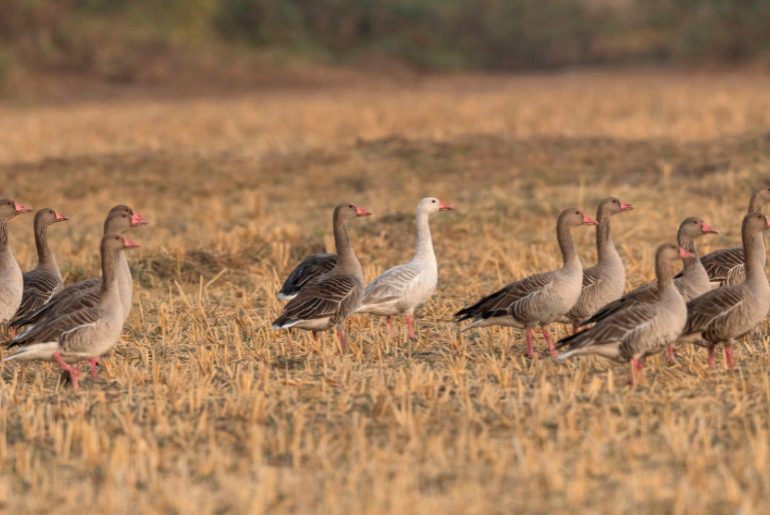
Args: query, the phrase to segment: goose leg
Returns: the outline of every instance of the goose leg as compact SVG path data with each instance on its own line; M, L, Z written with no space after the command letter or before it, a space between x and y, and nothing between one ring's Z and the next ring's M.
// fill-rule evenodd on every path
M78 378L79 376L79 368L68 365L62 358L60 352L56 352L52 355L54 359L61 368L69 373L73 389L76 392L79 388Z
M414 326L414 320L412 315L405 315L405 319L407 326L408 334L408 338L410 339L414 339L416 338Z
M667 354L667 359L669 364L674 364L676 361L673 349L672 344L668 343L666 348Z
M527 357L532 358L533 356L533 329L527 327L526 331L527 351L526 353Z
M727 342L724 347L724 351L726 362L727 368L732 369L735 365L731 343Z
M394 331L393 322L392 316L386 316L386 320L387 330L389 336L393 336L394 335Z
M577 334L578 331L580 327L578 322L573 322L572 327L572 335Z
M343 326L338 326L336 332L339 342L342 353L347 353L349 350L346 339L345 331Z
M94 357L96 358L92 358L89 360L90 368L90 373L92 380L97 380L98 374L98 366L100 362L99 358Z
M643 362L638 358L631 358L631 375L629 383L633 385L643 382ZM639 374L639 378L637 380L637 374Z
M548 330L545 326L542 329L543 335L549 348L549 352L552 357L558 357L558 353L555 348L554 343Z
M708 367L710 368L714 368L714 358L715 346L711 344L708 348Z

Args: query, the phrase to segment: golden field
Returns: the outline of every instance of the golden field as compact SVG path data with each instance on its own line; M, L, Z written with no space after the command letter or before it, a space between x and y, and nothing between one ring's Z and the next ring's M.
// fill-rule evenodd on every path
M59 370L49 364L3 366L0 379L0 512L175 513L574 513L767 513L770 509L770 341L763 330L736 348L737 369L707 369L705 350L680 347L674 367L657 358L649 361L646 384L628 387L628 368L597 359L557 362L524 358L523 333L502 329L471 331L459 340L450 319L453 311L517 277L558 266L554 215L573 204L592 213L599 198L612 194L636 205L636 210L613 218L613 235L626 262L629 287L651 279L654 246L673 239L680 219L697 214L723 231L700 242L702 251L739 243L739 225L752 187L770 181L770 76L746 73L577 72L553 75L416 77L381 81L359 77L292 87L276 85L238 94L179 97L138 92L107 98L52 103L8 101L0 105L0 168L4 196L67 213L72 221L50 227L49 239L68 283L98 273L97 243L104 214L115 203L127 203L153 221L129 235L143 245L129 256L135 279L134 308L119 345L105 361L98 383L85 378L78 394L59 382ZM375 216L351 222L351 235L367 278L411 257L414 205L427 194L453 202L457 210L433 216L432 228L440 270L439 292L418 313L419 340L409 343L387 337L384 321L357 315L349 323L353 353L340 356L330 334L316 342L306 333L274 332L269 326L283 305L274 297L283 278L303 255L331 246L331 206L344 199L371 208ZM12 244L24 269L35 265L30 214L11 221ZM585 265L594 263L593 230L579 227L575 233Z

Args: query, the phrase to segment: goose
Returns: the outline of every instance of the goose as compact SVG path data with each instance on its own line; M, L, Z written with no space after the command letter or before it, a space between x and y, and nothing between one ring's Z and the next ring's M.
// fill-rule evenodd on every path
M768 219L760 213L751 213L744 217L742 225L742 238L745 261L745 281L736 285L728 285L708 292L692 300L687 304L688 314L686 325L683 332L683 340L688 342L708 347L708 367L714 367L714 351L717 344L723 343L727 368L732 368L734 364L731 345L734 340L748 333L764 319L770 309L770 287L764 268L766 258L763 231L768 230Z
M711 290L708 275L699 259L694 240L706 234L718 234L719 232L716 228L697 217L688 217L681 222L677 234L677 241L679 246L694 255L685 259L683 271L674 278L674 283L687 302ZM589 318L581 322L578 326L583 327L597 322L632 304L654 301L657 297L657 282L652 282L640 286L624 295L620 298L604 306Z
M17 328L27 325L33 325L48 320L54 319L64 314L81 309L94 306L98 301L102 281L101 277L95 277L68 286L57 293L49 301L36 311L26 317L15 320L12 326ZM129 229L149 223L145 217L124 205L117 205L110 210L104 222L104 235L111 234L119 234ZM129 265L124 252L119 254L117 269L118 281L125 322L129 315L132 302L133 282ZM32 343L36 341L33 330L29 329L11 341L11 345Z
M654 302L636 303L603 319L591 328L560 340L557 346L558 350L567 346L567 350L558 356L559 361L575 356L594 354L607 358L623 362L631 361L631 384L636 383L636 372L641 372L644 358L659 351L666 345L676 340L681 333L687 318L687 308L683 297L674 284L671 268L674 261L693 257L692 253L673 244L663 244L656 249L655 266L658 294Z
M745 268L744 270L745 257L743 248L739 247L735 248L721 249L710 253L702 257L701 261L711 281L713 286L736 285L742 283L745 278ZM770 202L770 187L763 187L754 191L751 195L747 213L762 213L762 207Z
M94 306L75 311L37 326L54 336L40 343L34 343L21 346L3 358L4 362L12 361L43 360L56 362L64 371L68 371L74 391L78 389L79 370L77 363L89 359L93 377L97 359L111 349L117 342L123 327L123 309L119 288L117 271L119 255L126 249L138 248L138 244L117 234L109 234L102 239L101 246L102 277L98 303Z
M609 197L601 200L597 208L596 246L597 254L597 264L583 270L582 291L575 305L561 321L573 324L573 331L577 330L580 322L608 303L615 300L621 296L625 287L625 268L612 239L610 232L610 217L615 214L625 212L635 208L631 205L613 197Z
M317 277L332 270L337 262L337 255L329 253L321 253L309 256L300 262L292 271L284 282L281 289L277 294L278 300L287 301L293 299L308 282Z
M306 284L293 299L288 302L280 316L273 322L272 327L277 330L294 327L317 332L336 326L337 335L342 352L348 351L344 327L345 320L359 307L363 289L363 275L361 266L350 243L347 228L348 221L353 218L372 215L370 211L362 207L349 203L341 203L336 206L333 213L333 228L335 244L338 259L336 264L332 270L313 279Z
M426 302L433 294L437 286L438 272L429 224L429 214L454 209L450 204L433 197L426 197L418 203L416 211L416 224L417 232L414 257L408 262L391 268L376 278L365 288L358 312L372 314L386 317L388 328L392 329L392 316L403 315L407 326L409 339L415 338L413 315L416 307Z
M10 324L13 328L15 322L26 317L38 309L63 287L63 280L56 260L48 245L47 238L47 227L52 224L68 220L66 216L49 208L37 210L34 220L34 231L38 263L34 269L23 274L23 295L21 304Z
M555 356L555 349L546 325L560 319L571 310L580 295L582 283L582 264L576 252L571 234L571 228L583 225L596 225L597 221L576 208L570 208L561 212L556 225L557 238L563 259L563 265L560 269L530 276L510 284L492 294L481 299L476 303L455 313L455 321L459 323L465 320L472 320L463 330L492 325L500 325L526 329L527 356L533 357L533 327L540 326L551 353Z
M5 325L11 320L21 304L23 293L23 278L21 270L17 261L13 254L8 235L8 221L20 214L30 212L29 208L10 199L0 199L0 324Z

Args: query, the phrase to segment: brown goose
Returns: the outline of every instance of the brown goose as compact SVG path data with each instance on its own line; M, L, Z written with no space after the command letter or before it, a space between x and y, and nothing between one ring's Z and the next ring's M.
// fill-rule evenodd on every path
M21 213L30 212L29 208L10 199L0 199L0 324L5 325L10 321L21 303L23 292L23 280L21 270L13 254L8 237L8 221Z
M723 249L712 252L702 257L701 261L710 279L714 286L733 285L739 284L743 282L745 278L745 272L744 268L745 258L743 248L737 247L738 248ZM762 207L770 202L770 187L763 187L754 191L751 196L748 208L748 214L757 213L762 213Z
M597 207L597 224L596 235L597 265L583 269L583 278L581 294L575 305L561 321L573 324L573 330L576 330L580 322L591 315L603 306L621 296L625 287L625 268L613 242L610 232L610 217L615 214L631 210L633 206L616 198L610 197L602 200Z
M35 324L56 318L64 314L95 305L98 301L102 280L100 276L78 282L63 289L54 295L52 299L36 311L25 317L14 321L13 327L21 327L25 325ZM111 209L104 223L104 235L111 234L119 234L131 228L149 223L147 219L127 206L119 205ZM120 253L117 267L118 281L124 312L124 320L128 318L131 309L133 285L130 268L124 252ZM33 343L40 340L35 339L33 328L16 337L10 345Z
M674 282L686 302L709 291L711 287L705 270L699 260L694 240L705 234L718 234L718 230L701 219L694 217L688 217L680 224L677 235L677 240L680 247L694 255L684 260L684 269L682 273L677 275ZM627 293L619 299L606 305L592 316L580 323L580 327L598 322L631 304L655 301L657 297L657 282L652 282L641 286Z
M551 353L555 355L553 343L546 325L560 319L571 310L580 295L582 282L582 264L576 252L571 234L571 228L583 225L596 225L597 221L576 208L568 208L560 214L557 224L557 237L563 260L563 267L557 270L530 276L510 284L498 291L483 298L473 305L455 313L455 321L460 322L469 319L473 321L462 330L493 325L502 325L526 329L527 355L532 358L533 352L532 343L533 327L540 326Z
M636 383L636 372L642 370L642 360L647 356L658 352L666 345L676 340L681 333L687 317L686 304L681 294L674 284L671 268L674 261L692 257L691 253L673 244L664 244L657 248L655 262L658 297L652 302L634 304L601 320L591 328L560 340L557 348L568 348L558 359L563 360L573 356L597 354L603 357L623 362L632 361L631 383Z
M317 277L331 271L337 263L337 254L321 253L309 256L301 261L292 271L286 279L277 295L279 300L288 301L295 297L306 284Z
M38 360L55 361L64 370L68 372L74 389L78 389L79 368L75 365L80 361L91 360L92 376L95 371L96 360L111 349L117 342L123 327L123 310L117 277L117 263L119 255L125 249L137 248L139 245L117 234L104 236L101 243L102 279L98 302L95 306L81 309L40 325L52 336L43 342L21 346L12 353L4 357L2 361L25 360Z
M751 213L744 218L742 225L742 237L745 260L745 280L742 284L725 286L711 291L687 303L688 314L687 322L683 332L684 340L689 342L708 347L709 352L708 363L711 368L714 364L714 351L717 344L724 343L726 363L731 369L734 365L731 345L733 340L748 333L765 318L770 310L770 285L764 270L765 256L765 246L762 232L768 229L768 219L760 213Z
M333 217L334 238L338 259L336 264L332 270L319 276L307 283L285 307L282 313L273 323L273 329L284 329L294 327L318 332L336 326L340 346L343 353L348 351L343 322L359 307L363 289L363 276L360 264L351 245L347 230L347 222L354 217L370 216L371 212L364 208L343 202L335 207Z
M50 300L53 295L63 288L63 280L56 260L48 245L47 238L47 227L52 224L68 220L67 217L49 208L37 210L34 221L34 227L38 264L34 269L23 274L24 291L21 304L11 323L11 327L17 321L28 316Z

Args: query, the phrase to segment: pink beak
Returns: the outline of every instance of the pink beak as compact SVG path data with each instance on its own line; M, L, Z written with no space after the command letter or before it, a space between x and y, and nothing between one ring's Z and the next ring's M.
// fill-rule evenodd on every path
M587 215L583 214L583 224L586 225L598 225L598 222L593 218Z
M620 201L620 210L623 211L633 210L634 208L634 206L628 203L626 203L622 201Z
M138 213L134 212L131 217L131 226L134 227L136 226L148 224L149 222L145 217Z
M692 258L696 256L692 253L680 247L679 250L679 254L680 258L684 259L687 258Z
M719 230L709 224L704 222L702 228L702 232L705 234L711 233L715 234L719 234Z
M58 223L60 221L64 221L68 220L68 217L58 212L55 212L55 219Z
M32 209L20 203L14 201L16 214L19 214L32 211L30 210Z
M452 205L446 202L440 200L439 203L439 211L451 210L454 209Z
M372 213L370 211L363 207L356 206L356 216L361 217L366 216L370 216Z
M124 249L129 249L138 248L141 246L136 242L127 238L124 238L123 243L124 241Z

